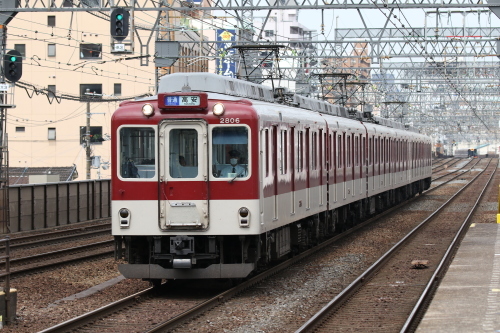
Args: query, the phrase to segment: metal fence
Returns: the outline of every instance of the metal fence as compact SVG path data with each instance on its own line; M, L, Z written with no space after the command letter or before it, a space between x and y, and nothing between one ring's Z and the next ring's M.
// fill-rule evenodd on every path
M110 180L105 178L100 180L91 180L38 184L17 185L9 186L10 232L29 231L65 225L95 219L110 217Z

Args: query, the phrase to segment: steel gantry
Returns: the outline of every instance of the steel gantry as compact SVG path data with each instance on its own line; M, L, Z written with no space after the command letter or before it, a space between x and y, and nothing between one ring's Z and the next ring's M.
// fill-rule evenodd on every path
M445 2L432 0L405 1L367 0L348 1L330 0L242 0L192 1L143 0L135 1L64 0L50 1L24 1L10 0L2 5L0 11L8 14L14 12L48 12L79 11L109 13L111 8L124 7L130 10L132 16L137 12L158 12L158 19L149 26L132 25L132 29L150 30L153 35L171 40L164 13L171 12L200 20L208 20L211 25L223 25L215 12L232 13L233 23L225 26L237 27L241 30L239 43L257 43L264 45L269 43L262 35L262 27L253 26L253 11L264 11L267 18L271 10L289 9L312 10L351 10L357 12L363 23L363 28L335 29L333 39L310 38L298 39L275 38L271 43L284 46L279 58L281 84L292 81L297 92L355 106L370 106L373 111L421 127L423 132L435 132L437 127L441 134L453 139L455 135L464 136L466 132L477 137L496 135L498 124L498 111L499 80L498 65L500 26L467 26L464 19L462 24L447 24L440 17L479 15L489 15L490 9L498 10L500 5L497 1L451 0ZM208 61L220 58L216 40L210 40L203 36L203 31L194 32L200 39L182 40L182 53L177 57L184 63L193 63L202 58ZM397 13L410 9L429 10L422 25L415 27L396 19ZM333 77L341 73L353 75L340 94L333 89L334 81L320 81L319 77ZM362 10L375 10L383 15L385 19L380 27L369 26ZM149 51L150 38L144 43L137 37L139 58L146 64L153 53ZM237 53L231 56L239 62Z

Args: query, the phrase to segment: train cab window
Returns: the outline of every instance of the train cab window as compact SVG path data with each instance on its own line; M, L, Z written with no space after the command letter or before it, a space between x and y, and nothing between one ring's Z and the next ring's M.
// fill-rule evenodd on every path
M119 147L120 161L119 171L122 178L153 178L156 172L155 151L155 132L153 128L145 127L125 127L120 129Z
M212 173L215 178L246 178L249 174L250 167L249 165L248 128L243 126L223 126L219 127L215 127L212 131Z
M169 169L170 177L175 178L196 178L198 175L198 133L196 129L188 128L179 128L170 130L169 135L169 157L170 155Z

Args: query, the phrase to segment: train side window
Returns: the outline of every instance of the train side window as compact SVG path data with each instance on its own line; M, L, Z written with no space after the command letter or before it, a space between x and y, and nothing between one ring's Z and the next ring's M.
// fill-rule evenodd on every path
M366 137L362 137L361 155L361 165L366 165L366 160L365 162L366 156Z
M121 178L154 178L156 171L156 162L155 158L156 154L155 139L155 132L153 128L145 127L124 127L120 129L119 137L120 135L120 152L119 150L120 162L119 170Z
M373 153L373 138L370 137L368 140L368 165L372 165Z
M329 134L328 137L327 153L327 157L328 169L330 170L332 169L333 161L333 150L334 148L333 135Z
M318 133L314 132L312 134L312 142L311 147L312 151L311 160L311 170L316 170L317 168L317 134Z
M264 156L265 162L265 175L268 176L269 176L269 156L270 152L269 148L269 130L267 129L266 128L264 132L264 136L265 144L264 142L265 148Z
M244 126L222 126L213 128L212 133L212 175L218 178L246 178L249 174L250 167L249 165L248 128Z
M337 153L337 168L341 168L343 165L343 154L342 139L342 135L338 135L337 138L337 148L338 146Z
M386 141L386 163L390 162L391 152L391 143L390 138L387 138Z
M384 151L385 146L384 144L385 140L384 138L380 138L380 154L379 152L380 159L380 163L382 164L386 161L384 160L385 154L385 149Z
M320 157L320 163L322 171L324 168L325 170L326 164L327 154L326 148L328 147L327 142L328 144L328 139L326 133L321 130L320 131L321 135L319 144L320 148L319 150L321 154Z
M288 153L288 134L287 130L281 130L281 135L280 140L281 138L280 153L280 168L281 174L285 174L287 173L288 163L287 165L288 156L287 151Z
M337 166L337 157L336 159L337 154L336 137L336 133L335 131L332 135L331 144L332 157L331 162L331 166L334 170Z
M303 142L304 138L303 131L299 131L298 133L297 148L297 169L299 172L303 170Z
M347 167L351 167L351 159L352 155L351 144L351 137L349 136L347 136L346 153L346 157L345 166Z
M354 164L355 166L359 166L359 139L356 135L355 140L355 154L354 156L355 160Z

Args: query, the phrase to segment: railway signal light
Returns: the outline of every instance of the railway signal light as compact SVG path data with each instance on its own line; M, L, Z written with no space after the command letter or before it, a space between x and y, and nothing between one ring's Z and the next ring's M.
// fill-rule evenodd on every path
M110 25L111 32L111 36L115 39L119 41L125 39L128 34L129 30L129 22L130 12L122 8L114 8L111 14L111 27Z
M21 78L22 74L22 56L19 51L15 50L10 50L4 55L3 68L5 79L11 82L17 82Z

